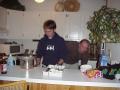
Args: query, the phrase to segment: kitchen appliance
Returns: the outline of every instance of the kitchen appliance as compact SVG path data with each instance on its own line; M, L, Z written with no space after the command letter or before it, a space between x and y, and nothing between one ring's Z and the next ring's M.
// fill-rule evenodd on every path
M0 53L5 53L7 55L12 54L13 55L18 54L22 54L24 52L24 48L23 45L17 44L0 44Z

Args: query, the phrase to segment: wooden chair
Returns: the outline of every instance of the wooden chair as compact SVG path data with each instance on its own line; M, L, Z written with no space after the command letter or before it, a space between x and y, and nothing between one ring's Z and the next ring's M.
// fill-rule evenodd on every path
M0 85L0 90L27 90L27 85L26 81L16 81L18 82L14 82Z

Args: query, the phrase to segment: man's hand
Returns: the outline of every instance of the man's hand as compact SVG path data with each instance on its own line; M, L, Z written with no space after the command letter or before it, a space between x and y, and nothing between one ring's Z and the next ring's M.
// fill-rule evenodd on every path
M63 58L62 60L61 58L58 63L60 65L62 65L64 62Z

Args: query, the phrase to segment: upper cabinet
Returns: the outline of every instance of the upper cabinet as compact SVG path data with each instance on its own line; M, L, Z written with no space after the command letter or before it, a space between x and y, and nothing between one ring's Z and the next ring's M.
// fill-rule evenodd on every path
M12 39L22 39L24 35L23 34L23 23L24 17L23 19L24 15L24 12L20 11L10 10L6 11L8 12L7 17L7 29L8 31L7 38Z
M65 14L61 12L54 12L53 14L52 12L53 18L53 19L56 23L57 26L56 31L58 34L64 38L65 38L65 37L67 30L65 30L66 24L65 20L66 22L65 18Z
M15 39L39 39L43 37L44 35L43 25L46 20L51 19L55 21L57 25L56 32L66 40L73 41L80 41L83 37L87 37L88 36L86 27L85 22L86 24L86 18L81 16L81 14L76 12L35 12L25 11L27 12L20 11L8 10L7 19L7 26L8 34L8 38Z
M7 10L4 8L0 7L0 32L6 32L7 31L6 27L7 21Z
M53 19L53 14L48 12L41 12L43 13L35 12L36 13L32 12L24 12L24 16L23 19L24 17L23 24L23 29L24 39L41 39L39 38L43 37L44 33L43 26L44 22L49 19Z
M24 17L23 24L23 36L24 34L23 38L26 39L36 39L40 38L42 32L40 32L41 24L41 15L38 13L28 12L24 12L24 16L23 19Z
M66 28L64 29L68 30L65 36L65 37L67 40L78 41L82 38L82 33L83 35L81 27L81 19L80 21L81 18L79 13L75 13L71 12L73 13L66 13L65 18L66 16Z
M87 30L85 24L86 26L85 22L86 24L85 19L86 18L82 17L82 15L78 12L79 13L75 12L66 12L62 13L58 12L60 13L56 12L58 13L53 13L54 18L53 18L56 22L57 26L56 33L57 31L59 35L60 34L65 40L72 41L80 41L83 37L87 37L87 32L86 34Z

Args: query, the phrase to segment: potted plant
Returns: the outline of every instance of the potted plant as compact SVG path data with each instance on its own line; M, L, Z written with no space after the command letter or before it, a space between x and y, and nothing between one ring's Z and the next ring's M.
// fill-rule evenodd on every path
M114 43L120 42L120 10L115 9L113 8L109 8L105 6L101 6L103 7L97 11L94 12L93 14L94 14L87 23L87 27L89 31L90 29L89 39L90 39L92 43L96 43L111 42L116 42Z

